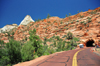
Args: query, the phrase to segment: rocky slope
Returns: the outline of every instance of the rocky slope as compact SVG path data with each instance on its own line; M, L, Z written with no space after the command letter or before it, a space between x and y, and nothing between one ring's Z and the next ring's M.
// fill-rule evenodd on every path
M95 43L100 43L98 42L100 39L100 7L97 8L93 10L90 10L89 8L89 10L85 12L81 12L75 15L70 16L62 19L63 18L55 17L51 17L47 19L39 20L41 21L36 22L32 21L34 22L30 22L31 20L29 22L31 23L27 23L27 26L25 22L25 24L23 24L24 19L21 23L17 29L13 30L14 32L15 30L14 39L19 41L24 40L25 40L26 37L28 41L29 35L29 31L34 29L35 28L37 32L36 31L37 35L39 35L42 40L45 38L43 37L51 38L53 36L59 36L64 39L63 36L68 34L66 33L70 31L71 32L72 32L75 37L79 37L80 39L80 43L86 44L85 43L90 40L94 40ZM27 19L24 21L27 22Z

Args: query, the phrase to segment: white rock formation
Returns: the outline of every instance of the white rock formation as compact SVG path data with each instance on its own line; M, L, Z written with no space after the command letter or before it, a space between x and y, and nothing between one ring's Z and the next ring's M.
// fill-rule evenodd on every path
M35 22L34 21L31 17L32 16L28 15L21 21L20 25L26 25L31 22Z
M14 28L18 26L17 24L13 24L11 25L7 25L0 29L0 33L3 32L7 32Z

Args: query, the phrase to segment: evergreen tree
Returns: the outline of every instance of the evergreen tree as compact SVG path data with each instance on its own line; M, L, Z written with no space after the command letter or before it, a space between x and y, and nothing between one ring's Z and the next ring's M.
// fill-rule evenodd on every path
M71 16L71 13L69 13L69 16Z
M67 13L65 17L69 17L67 15Z
M32 44L35 49L35 53L36 51L35 55L36 54L39 56L40 56L44 53L42 53L43 45L41 44L42 42L39 37L39 36L36 35L36 31L37 30L33 29L34 30L29 32L30 36L29 38L32 43L33 41L33 44Z
M52 17L48 14L47 17L48 18Z

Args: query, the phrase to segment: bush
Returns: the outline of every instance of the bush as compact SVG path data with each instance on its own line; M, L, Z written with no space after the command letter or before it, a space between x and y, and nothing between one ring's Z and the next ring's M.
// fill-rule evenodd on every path
M55 51L61 51L62 49L62 41L59 41L57 44L57 50Z
M83 15L81 16L80 14L80 18L83 18L85 16Z
M79 20L76 21L79 22Z
M50 53L47 54L51 54L55 52L56 51L52 48L50 47L46 50Z
M73 39L73 36L71 32L68 32L67 35L67 37L65 38L69 39Z
M62 45L62 49L64 52L65 48L65 41L63 41Z
M86 23L83 24L86 25Z
M49 55L50 53L46 50L48 49L48 45L44 46L43 47L43 52L42 50L43 54L44 55Z
M85 22L83 21L80 23L83 24Z
M54 37L58 40L60 40L60 37L58 36Z
M45 36L44 41L44 45L46 45L47 39Z
M12 32L12 35L14 35L14 32Z
M10 59L10 61L8 61L12 64L13 64L17 63L21 61L21 51L20 53L21 47L20 42L16 41L12 39L13 40L8 41L10 42L6 44L6 48L7 52L8 56L7 54L8 59Z
M74 37L73 40L75 41L79 41L79 38Z
M70 50L71 46L69 43L68 43L66 47L66 50Z
M4 44L4 41L0 40L0 65L3 66L7 65L9 63L10 59L8 58L8 54Z
M32 60L34 55L33 54L35 49L32 45L33 43L29 41L25 44L24 45L21 50L21 53L22 61L27 61Z

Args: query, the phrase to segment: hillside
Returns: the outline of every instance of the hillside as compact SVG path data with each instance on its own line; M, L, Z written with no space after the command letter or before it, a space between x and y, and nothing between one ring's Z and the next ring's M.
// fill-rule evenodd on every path
M54 36L60 36L60 38L64 39L66 39L62 37L66 36L69 31L73 33L74 36L80 38L80 43L86 44L87 41L92 40L96 43L98 44L100 39L100 7L97 8L93 10L90 10L89 8L89 10L85 12L81 12L77 14L63 18L56 17L52 17L37 21L33 22L30 22L30 23L26 25L26 24L24 25L22 24L17 27L19 28L15 28L13 29L8 33L13 33L14 31L14 35L13 35L15 40L19 41L23 41L27 40L28 42L29 38L29 31L34 29L35 27L36 31L36 34L43 40L45 36L48 39ZM3 39L5 43L8 42L8 36L5 32L5 35L4 33L0 33L0 38L2 41Z

